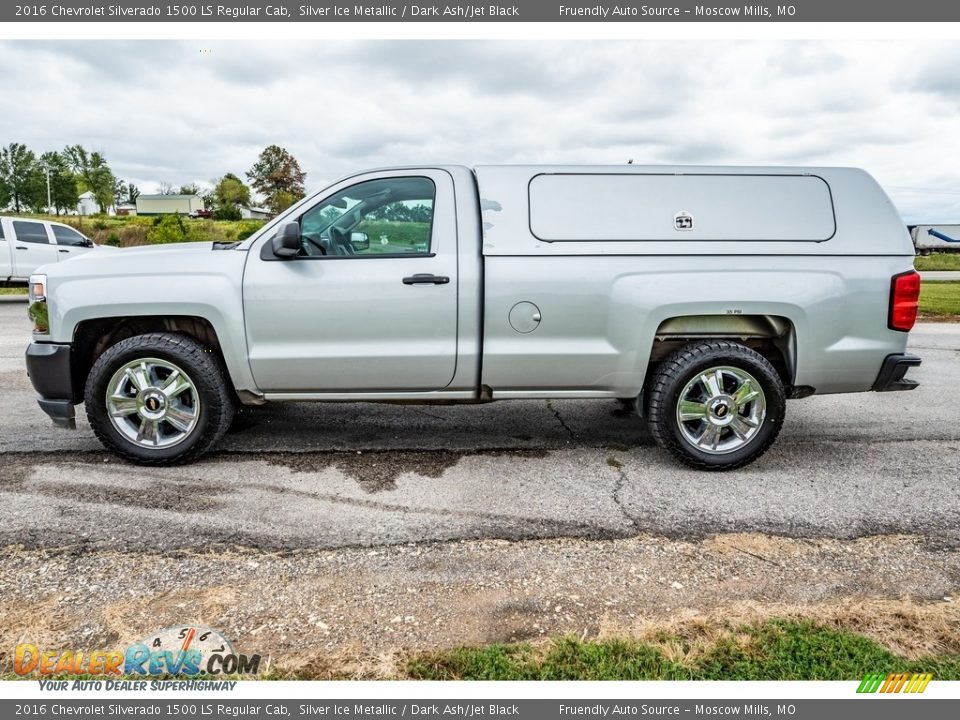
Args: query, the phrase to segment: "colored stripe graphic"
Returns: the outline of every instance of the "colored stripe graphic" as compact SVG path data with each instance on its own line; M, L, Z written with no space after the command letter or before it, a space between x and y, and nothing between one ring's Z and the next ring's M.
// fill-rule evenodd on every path
M880 673L870 673L865 676L857 690L857 693L872 693L876 692L885 676Z
M923 693L932 678L932 674L928 673L893 673L887 674L877 673L866 674L855 692L869 694L878 692L882 694L903 693L917 694Z

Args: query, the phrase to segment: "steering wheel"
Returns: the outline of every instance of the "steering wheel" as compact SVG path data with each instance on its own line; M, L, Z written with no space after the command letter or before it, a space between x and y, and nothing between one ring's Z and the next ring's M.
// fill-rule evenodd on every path
M307 234L302 234L301 238L314 247L318 250L320 255L326 255L327 251L325 247L319 242L311 237ZM303 249L305 254L311 255L306 246L305 245Z
M335 227L331 227L329 230L333 248L338 255L345 255L352 254L352 246L350 245L349 238L346 232Z

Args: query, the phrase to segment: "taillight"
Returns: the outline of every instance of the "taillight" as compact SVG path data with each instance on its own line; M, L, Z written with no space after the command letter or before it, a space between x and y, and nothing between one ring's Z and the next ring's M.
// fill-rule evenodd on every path
M921 279L918 272L911 270L892 277L888 323L888 327L893 330L906 332L912 329L916 321L921 284Z

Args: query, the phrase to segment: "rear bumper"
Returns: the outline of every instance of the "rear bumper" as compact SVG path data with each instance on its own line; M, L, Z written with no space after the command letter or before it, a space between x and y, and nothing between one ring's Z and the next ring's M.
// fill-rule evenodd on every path
M60 427L75 429L75 413L74 406L76 398L72 380L71 361L72 348L67 344L41 343L31 343L26 350L26 361L27 371L34 388L39 394L38 403L43 411L50 416L54 424Z
M921 360L918 356L906 354L891 354L886 357L872 389L879 392L912 390L919 386L917 382L904 377L908 369L921 365Z

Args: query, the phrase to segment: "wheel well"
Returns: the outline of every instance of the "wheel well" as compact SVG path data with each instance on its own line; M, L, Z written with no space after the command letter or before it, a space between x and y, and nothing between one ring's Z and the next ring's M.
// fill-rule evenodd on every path
M221 347L214 328L205 318L191 316L132 316L104 318L84 321L75 327L71 367L73 385L77 392L78 400L82 400L83 391L90 369L104 351L118 342L127 338L153 332L175 332L187 335L209 347L222 357Z
M761 354L775 367L786 388L792 388L795 375L796 341L793 323L788 318L772 315L697 315L670 318L662 322L656 331L647 374L648 379L661 360L678 348L693 342L716 339L723 339L737 341Z

